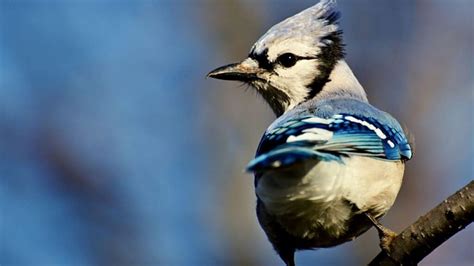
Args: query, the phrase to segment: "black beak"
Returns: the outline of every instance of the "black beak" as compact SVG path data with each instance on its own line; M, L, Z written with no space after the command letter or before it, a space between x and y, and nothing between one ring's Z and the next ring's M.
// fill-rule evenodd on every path
M226 80L247 81L251 81L257 79L257 75L259 71L258 64L252 59L248 58L243 61L239 63L230 64L225 66L219 67L207 74L207 77L218 79Z

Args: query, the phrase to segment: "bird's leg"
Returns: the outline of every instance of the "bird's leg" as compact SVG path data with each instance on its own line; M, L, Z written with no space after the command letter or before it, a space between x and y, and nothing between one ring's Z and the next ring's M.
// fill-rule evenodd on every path
M389 246L392 241L397 235L395 232L385 227L369 214L365 212L365 214L372 223L376 228L378 232L380 241L380 248L388 254L390 254L390 250Z

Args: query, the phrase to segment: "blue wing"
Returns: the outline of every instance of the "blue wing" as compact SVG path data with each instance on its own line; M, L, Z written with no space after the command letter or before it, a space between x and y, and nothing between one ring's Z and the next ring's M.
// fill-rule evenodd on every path
M372 157L387 160L409 160L412 156L412 150L403 132L397 122L393 120L388 120L383 124L375 118L341 113L326 119L314 116L307 116L289 120L269 131L263 136L255 159L251 161L247 167L248 171L262 171L274 168L289 166L297 162L309 159L324 160L337 160L342 162L341 157L354 155Z

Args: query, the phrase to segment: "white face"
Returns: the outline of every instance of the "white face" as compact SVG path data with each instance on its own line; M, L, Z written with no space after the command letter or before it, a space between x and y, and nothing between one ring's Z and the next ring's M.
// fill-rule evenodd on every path
M339 15L335 7L335 1L329 0L323 1L293 16L286 19L270 28L254 45L250 54L250 59L245 60L240 67L242 71L258 68L257 72L252 72L252 78L250 82L267 101L278 116L314 95L315 90L311 89L316 83L320 87L326 82L330 71L335 62L328 63L328 57L333 57L334 61L342 58L342 52L338 59L332 53L328 55L323 53L326 49L322 48L331 44L331 39L326 38L334 34L333 38L338 39L338 19ZM324 58L325 62L320 62L320 58Z
M318 67L319 63L317 57L320 51L320 47L314 45L314 39L286 39L278 40L274 39L269 43L262 43L258 42L254 47L251 54L251 58L255 58L261 70L257 75L261 80L257 80L253 85L261 92L270 88L279 90L288 96L289 100L285 109L290 109L305 99L310 92L309 86L319 74Z

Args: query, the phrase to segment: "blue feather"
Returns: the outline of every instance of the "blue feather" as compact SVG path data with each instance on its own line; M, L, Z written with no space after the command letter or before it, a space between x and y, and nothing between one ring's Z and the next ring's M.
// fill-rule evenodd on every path
M325 118L314 115L305 115L297 118L289 119L266 133L263 137L258 149L256 158L249 163L247 170L252 171L261 171L278 167L285 167L297 162L308 159L327 160L336 160L341 161L341 156L349 156L354 155L372 157L385 160L409 160L412 156L411 148L397 121L381 111L378 117L374 115L368 116L357 114L350 114L341 112ZM326 132L331 133L320 137L317 132Z
M294 146L286 146L273 150L268 153L258 156L249 163L246 170L250 172L263 171L283 167L287 167L296 163L311 159L327 161L337 161L343 163L340 157L335 155L314 150L309 148Z

